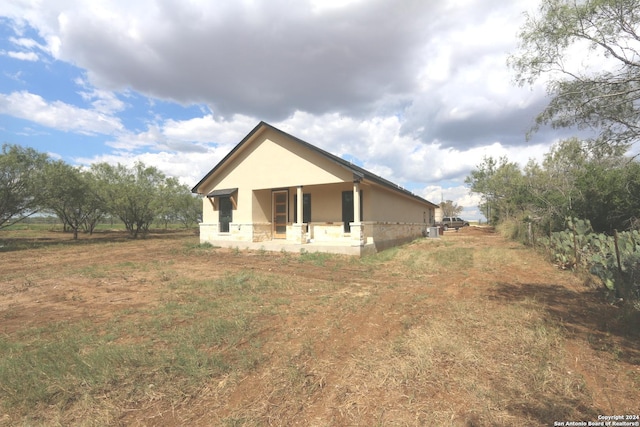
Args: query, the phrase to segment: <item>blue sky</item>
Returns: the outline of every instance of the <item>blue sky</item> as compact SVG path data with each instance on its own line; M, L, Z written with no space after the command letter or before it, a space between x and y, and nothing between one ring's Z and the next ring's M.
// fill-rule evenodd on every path
M477 195L469 194L463 180L484 156L505 156L524 165L530 157L538 160L562 135L544 130L527 142L525 134L546 102L544 87L516 88L505 60L517 48L516 34L526 12L534 12L538 1L466 0L457 2L361 0L331 1L309 0L179 1L175 0L105 1L63 0L46 2L10 0L0 10L0 141L32 147L78 166L101 161L129 164L140 160L192 186L261 120L356 163L434 202L450 199L465 207L464 216L479 219Z

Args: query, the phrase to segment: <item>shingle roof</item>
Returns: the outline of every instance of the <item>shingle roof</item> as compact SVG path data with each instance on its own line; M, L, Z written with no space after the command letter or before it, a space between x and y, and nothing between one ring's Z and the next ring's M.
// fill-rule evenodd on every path
M392 190L406 195L437 207L438 206L390 181L368 171L367 170L311 144L301 139L287 133L263 121L261 121L249 134L210 171L193 187L192 192L198 194L198 187L202 184L212 175L248 141L252 138L253 135L263 128L267 128L279 133L291 139L335 163L352 172L355 177L376 183Z

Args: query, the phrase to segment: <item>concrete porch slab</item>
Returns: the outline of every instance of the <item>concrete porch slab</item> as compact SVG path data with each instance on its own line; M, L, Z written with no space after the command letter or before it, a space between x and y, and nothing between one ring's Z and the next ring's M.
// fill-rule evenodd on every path
M366 255L376 253L376 249L374 244L368 244L364 246L353 246L349 243L335 242L330 243L324 242L313 242L301 244L284 240L275 240L259 242L231 241L213 240L215 241L207 241L212 245L225 248L244 250L246 249L256 251L264 250L274 252L283 252L300 253L304 251L311 253L317 252L357 256Z

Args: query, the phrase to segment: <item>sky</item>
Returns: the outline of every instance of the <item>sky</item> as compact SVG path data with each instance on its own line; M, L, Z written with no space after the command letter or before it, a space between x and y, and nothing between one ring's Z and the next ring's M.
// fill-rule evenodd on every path
M463 216L472 220L484 218L478 210L479 196L470 192L463 180L488 156L505 157L524 166L529 159L540 161L553 143L568 136L545 128L527 139L526 134L548 101L544 85L517 87L506 59L517 50L517 34L527 13L536 13L538 0L342 0L4 0L0 12L0 143L17 144L34 148L73 165L84 166L103 161L130 165L139 160L192 187L262 120L267 123L382 176L435 203L449 199L464 207Z

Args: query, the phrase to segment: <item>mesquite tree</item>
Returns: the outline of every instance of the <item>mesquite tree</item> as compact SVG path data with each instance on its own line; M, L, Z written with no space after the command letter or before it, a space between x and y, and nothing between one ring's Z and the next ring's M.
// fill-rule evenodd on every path
M138 161L131 169L121 164L115 166L105 163L93 164L91 170L99 183L98 188L101 198L105 201L108 211L119 218L124 224L131 237L136 238L141 233L146 233L155 217L160 195L160 188L166 177L156 167L148 167Z
M575 127L594 130L598 135L592 146L602 148L621 147L625 148L637 141L640 136L640 0L542 0L537 13L528 16L519 34L520 49L510 57L509 63L515 72L517 82L523 86L544 79L551 100L547 107L538 115L535 128L547 123L555 127Z
M461 214L464 208L451 200L447 200L440 203L440 207L442 212L442 217L456 217Z
M0 229L20 221L39 211L42 193L41 188L43 180L42 170L48 160L48 156L33 149L15 145L3 144L0 156Z
M47 164L44 170L45 178L42 190L42 206L47 210L53 211L63 223L65 227L72 230L74 234L74 239L78 239L78 232L81 227L91 232L97 221L104 213L105 208L104 202L98 195L90 174L61 161L55 161Z
M624 230L636 227L640 213L640 163L622 155L604 155L596 153L589 144L575 139L569 139L555 144L540 165L531 159L522 172L516 165L503 158L498 161L492 158L485 158L465 180L471 191L481 194L483 200L481 207L491 221L497 224L511 219L533 221L548 232L563 229L567 216L589 220L595 231L611 233L615 230Z

